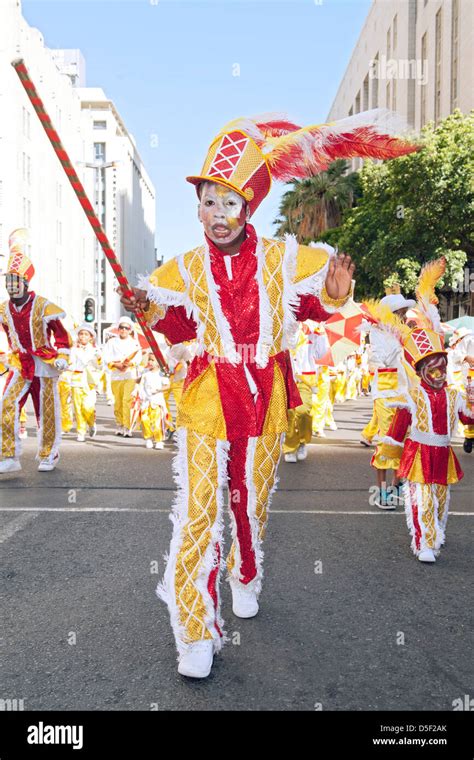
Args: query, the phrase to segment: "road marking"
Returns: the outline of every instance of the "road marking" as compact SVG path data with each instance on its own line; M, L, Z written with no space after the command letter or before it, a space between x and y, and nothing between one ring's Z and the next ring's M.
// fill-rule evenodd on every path
M40 510L21 510L14 508L10 510L6 508L0 511L20 511L24 512L7 524L7 525L0 529L0 544L11 538L14 534L25 527L30 522L38 516Z
M0 512L34 512L38 513L43 512L129 512L152 513L163 513L167 514L171 512L171 508L162 509L158 508L108 507L7 507L5 508L0 508ZM369 511L355 510L351 511L347 510L291 510L269 509L270 514L311 514L334 515L358 515L381 516L388 514L401 516L405 516L404 511L400 512L389 510L373 512ZM450 516L474 516L474 512L460 512L454 511L449 513Z

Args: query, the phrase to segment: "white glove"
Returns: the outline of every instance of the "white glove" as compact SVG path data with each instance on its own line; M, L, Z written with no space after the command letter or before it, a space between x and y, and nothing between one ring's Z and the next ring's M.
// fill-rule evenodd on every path
M54 363L54 367L59 371L62 372L66 370L68 366L68 362L66 359L62 358L57 358Z

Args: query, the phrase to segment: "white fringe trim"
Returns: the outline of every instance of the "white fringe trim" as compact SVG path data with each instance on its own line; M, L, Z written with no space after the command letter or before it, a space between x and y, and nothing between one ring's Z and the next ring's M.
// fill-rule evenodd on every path
M186 631L180 620L179 609L176 601L175 586L176 563L182 542L182 530L188 518L188 494L187 437L187 431L184 427L176 432L178 450L172 465L174 479L177 486L177 490L171 512L170 519L173 524L173 531L169 553L164 555L166 565L163 580L157 585L156 592L157 596L167 604L172 628L175 638L178 655L183 654L188 648Z
M284 333L282 345L282 349L294 348L298 329L298 323L295 314L299 306L301 295L313 295L319 298L326 279L330 261L335 256L336 252L330 245L320 242L310 244L311 247L324 249L328 254L328 259L325 265L312 275L296 283L294 282L297 269L297 257L299 245L294 235L285 235L285 250L282 269L284 286L283 293L283 310L284 314L283 327ZM323 308L330 313L335 312L335 308L322 304Z
M217 328L223 348L224 355L234 366L241 363L242 359L236 348L229 323L223 312L219 296L219 287L212 276L209 247L206 242L204 248L204 267L207 281L207 285L209 297L214 314Z
M227 638L223 627L224 623L220 613L220 595L219 590L220 574L223 564L223 507L224 503L223 488L227 481L226 477L229 445L228 441L216 441L217 451L218 484L216 493L217 507L217 515L211 530L211 539L200 566L195 585L204 602L206 613L204 622L207 629L212 634L214 651L219 652ZM182 544L182 531L188 519L188 502L189 496L187 456L187 429L181 428L177 430L178 452L173 462L174 479L178 488L170 518L174 526L169 553L165 557L166 567L163 579L158 585L156 591L157 596L167 604L178 653L178 658L188 650L190 644L186 630L180 620L180 611L176 599L175 586L176 564ZM221 556L220 565L216 580L217 605L216 609L207 587L210 574L216 565L216 543L220 544ZM216 621L221 631L222 636L217 632Z
M256 353L255 360L258 367L263 368L267 366L270 352L273 344L273 321L270 300L263 279L263 268L265 264L265 252L262 239L258 238L256 251L257 261L257 267L256 280L258 285L259 299L259 336L256 348Z
M149 280L149 275L139 275L138 280L138 287L146 291L149 300L160 306L176 306L183 305L186 297L185 292L179 292L158 286L154 286Z

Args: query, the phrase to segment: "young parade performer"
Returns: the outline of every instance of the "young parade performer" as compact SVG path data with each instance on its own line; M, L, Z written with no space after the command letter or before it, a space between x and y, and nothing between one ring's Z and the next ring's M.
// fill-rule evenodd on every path
M474 424L474 414L469 407L467 398L454 387L447 387L447 358L434 288L440 277L444 274L446 263L444 258L425 265L422 271L417 290L417 303L423 318L422 326L410 330L405 324L392 322L392 329L400 336L406 358L414 368L421 381L417 387L412 387L404 397L393 402L396 413L387 434L382 440L379 453L380 458L385 457L398 463L398 474L406 480L403 487L407 523L412 538L411 549L421 562L434 563L445 538L450 496L450 486L464 476L450 443L459 418L463 424Z
M73 406L76 420L77 438L78 442L85 442L87 432L90 438L94 438L97 432L96 423L96 409L97 387L99 380L99 375L102 370L102 359L101 354L95 343L95 331L88 324L84 324L79 327L77 334L77 341L71 350L69 368L71 375L70 381Z
M146 448L154 448L161 451L164 447L164 441L168 416L168 412L163 392L170 384L168 379L162 375L156 357L150 352L147 361L146 369L141 378L138 388L138 395L140 407L140 417Z
M63 311L45 298L28 289L35 270L32 263L25 253L28 236L27 229L14 230L9 239L10 254L6 274L6 289L11 299L0 304L0 321L7 335L10 347L9 370L0 405L0 473L13 472L21 469L20 459L19 420L21 411L29 395L31 395L39 427L37 460L39 460L38 471L52 471L59 460L59 449L61 438L61 420L58 387L59 374L67 368L71 342L70 338L61 321L65 316Z
M262 543L281 450L282 435L287 429L287 410L302 404L292 374L288 350L293 342L299 321L325 319L324 313L342 307L349 298L354 267L349 256L335 256L329 245L301 246L290 236L284 242L258 237L248 220L269 191L272 179L288 180L312 175L337 157L356 155L391 157L412 151L414 147L380 134L372 115L358 115L357 120L303 129L277 115L237 120L226 126L212 143L200 175L187 178L196 186L199 200L198 213L206 235L202 245L168 262L144 279L134 298L121 298L126 309L143 308L157 331L164 333L173 344L197 337L198 351L188 371L178 412L178 453L174 469L179 489L173 515L174 531L164 579L158 594L167 602L179 654L179 673L196 678L208 676L215 655L226 637L220 612L219 575L222 563L223 487L229 484L230 508L233 524L233 542L227 561L235 615L246 618L256 615L263 574Z

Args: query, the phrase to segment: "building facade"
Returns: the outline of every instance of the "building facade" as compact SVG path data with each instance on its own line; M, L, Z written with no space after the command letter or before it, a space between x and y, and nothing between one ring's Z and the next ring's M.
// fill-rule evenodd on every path
M386 107L400 114L408 126L418 131L429 121L438 122L458 108L466 114L474 107L474 2L470 0L374 0L329 113L328 120L339 119L374 107Z
M29 26L23 16L19 0L2 0L0 7L0 186L0 272L7 262L9 233L18 226L30 229L30 254L37 271L31 287L62 307L68 315L68 327L83 321L85 299L92 295L97 299L99 320L105 325L115 321L120 313L120 305L109 270L98 251L95 236L11 64L14 57L24 59L46 108L90 199L104 220L107 234L132 284L136 281L136 272L151 271L155 265L155 192L140 159L133 140L111 102L101 90L86 88L84 59L78 50L51 50L46 47L41 32ZM7 297L0 279L0 300Z

